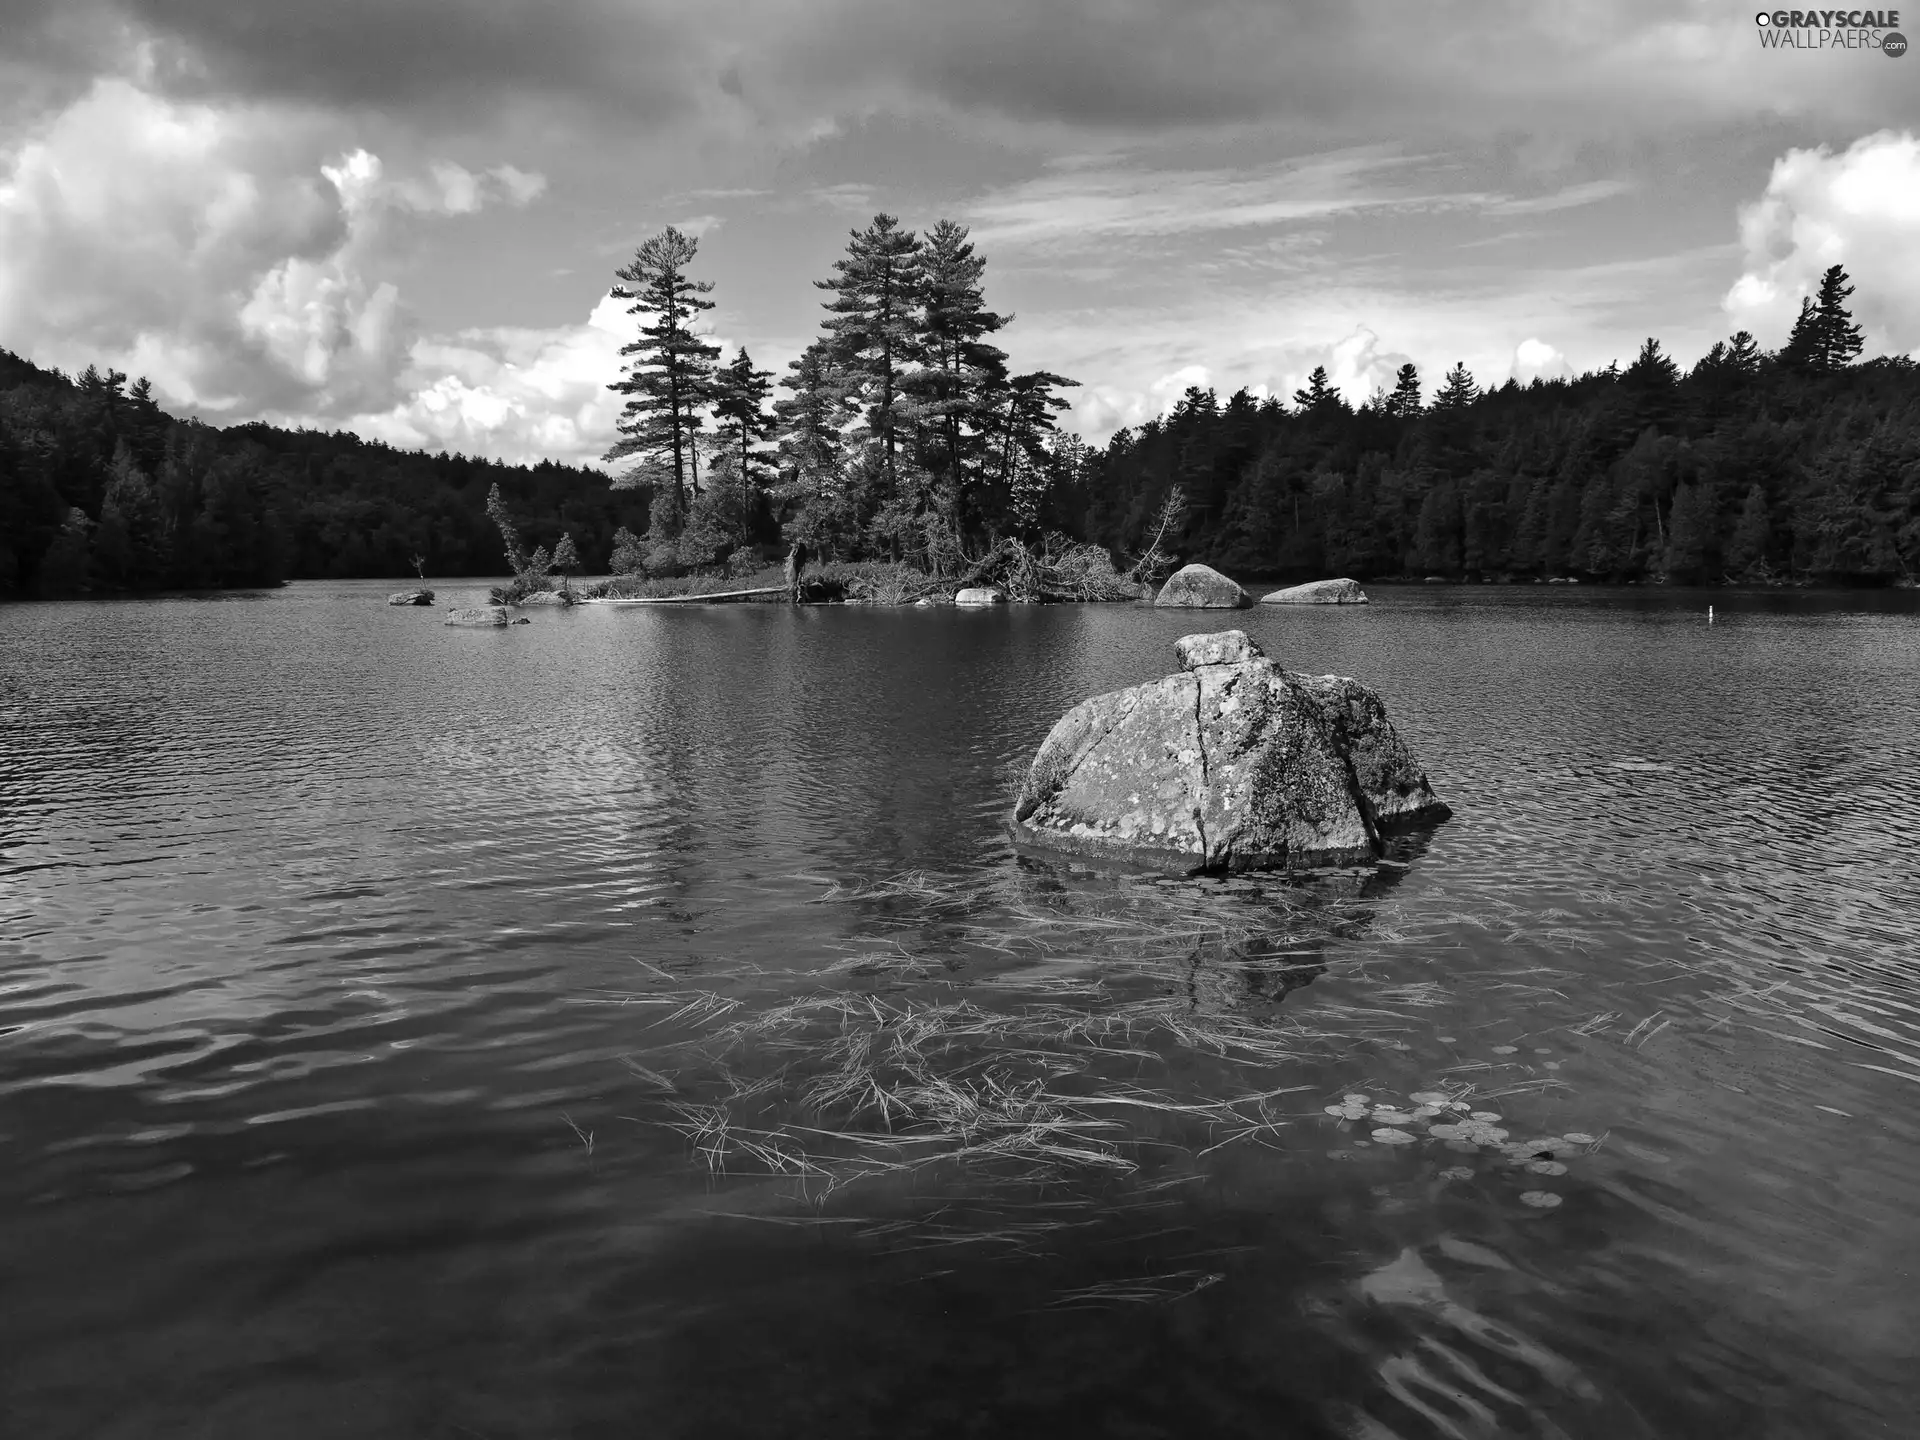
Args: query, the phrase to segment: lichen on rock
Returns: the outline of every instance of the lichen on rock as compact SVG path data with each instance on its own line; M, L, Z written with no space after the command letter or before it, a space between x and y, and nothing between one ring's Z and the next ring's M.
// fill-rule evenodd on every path
M1276 666L1242 630L1185 636L1175 646L1183 672L1085 701L1056 723L1033 761L1014 813L1016 835L1082 853L1167 861L1193 872L1363 863L1382 854L1384 833L1400 826L1448 815L1373 691L1349 678L1297 676Z

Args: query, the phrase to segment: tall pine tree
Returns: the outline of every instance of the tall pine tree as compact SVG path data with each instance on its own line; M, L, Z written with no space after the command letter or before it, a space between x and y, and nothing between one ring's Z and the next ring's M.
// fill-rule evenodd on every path
M1002 328L1009 319L985 309L982 284L985 262L970 243L967 228L944 218L927 231L921 257L921 368L908 382L915 395L915 419L932 438L926 463L964 495L967 487L966 467L981 447L981 437L991 422L988 407L1006 379L1006 353L985 338Z
M609 290L613 298L634 301L626 313L647 317L639 338L621 349L628 373L608 388L629 397L616 426L621 437L602 458L609 464L637 456L641 475L669 464L678 509L684 514L690 481L696 477L695 437L702 427L701 413L713 398L713 368L720 349L694 333L692 326L701 313L714 307L706 297L714 282L691 280L685 272L697 253L697 240L673 227L641 244L632 263L615 273L620 282Z
M737 471L742 543L754 509L753 499L759 488L760 461L755 447L764 442L772 431L775 419L765 411L770 391L771 371L756 370L743 345L731 362L716 373L714 406L720 437Z
M897 487L900 416L896 408L904 392L903 379L918 364L922 245L913 232L899 228L897 217L880 213L865 231L851 232L847 256L835 263L836 278L814 283L833 297L825 302L829 315L825 325L836 359L858 381L867 405L868 428L882 446L884 476L890 490Z

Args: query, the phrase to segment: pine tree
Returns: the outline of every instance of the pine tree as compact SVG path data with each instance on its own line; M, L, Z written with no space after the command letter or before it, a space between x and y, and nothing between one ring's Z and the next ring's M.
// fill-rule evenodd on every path
M1437 414L1450 415L1464 412L1480 397L1479 387L1462 361L1457 363L1448 372L1440 389L1436 395L1431 408Z
M1844 302L1855 292L1843 267L1836 264L1824 271L1815 308L1815 327L1812 348L1812 369L1818 373L1831 374L1843 369L1855 360L1863 348L1862 330L1853 320Z
M1759 348L1753 336L1743 329L1734 333L1727 344L1725 352L1725 367L1731 373L1743 376L1751 376L1757 373L1760 360Z
M920 263L920 352L925 365L910 378L916 422L937 435L938 458L927 462L964 492L966 464L980 447L980 437L990 423L990 399L1006 381L1006 353L986 340L1011 319L985 309L982 282L985 260L974 252L966 227L943 218L926 233Z
M1801 307L1791 329L1787 342L1780 352L1779 360L1785 368L1811 374L1817 370L1819 346L1819 316L1814 300L1808 296L1802 300Z
M829 341L816 341L791 364L781 386L790 393L774 405L781 498L796 503L803 511L837 496L841 483L845 449L844 430L859 407L851 393L852 382L836 358Z
M743 345L733 360L716 374L715 414L719 422L719 432L736 473L741 531L737 539L744 544L753 509L753 496L758 487L758 456L754 447L764 442L773 431L775 420L765 409L771 390L771 372L755 369Z
M1663 352L1659 340L1649 337L1643 344L1638 355L1623 377L1624 381L1635 388L1647 391L1670 390L1679 383L1679 372L1676 363Z
M1038 498L1026 493L1023 481L1030 480L1034 471L1044 471L1047 441L1056 430L1056 414L1068 408L1068 401L1053 393L1054 387L1074 387L1079 383L1049 372L1037 371L1014 377L1008 382L1000 416L1000 440L999 488L1004 502L1015 515L1037 511Z
M900 229L895 216L878 214L867 230L851 232L847 257L835 262L836 278L814 283L834 296L824 303L830 315L825 325L836 360L858 379L867 403L868 431L882 442L884 472L889 491L898 484L897 455L900 417L895 408L903 393L903 380L918 360L921 243L913 232Z
M620 282L609 291L613 298L634 301L626 313L652 317L641 329L640 338L621 349L628 373L608 388L629 397L618 422L620 438L602 459L608 463L639 456L642 474L670 457L673 486L684 511L691 476L697 485L694 439L701 427L701 411L713 399L713 363L720 349L693 333L692 323L714 303L704 297L714 288L711 281L691 281L685 272L697 253L697 240L671 227L640 245L631 264L615 273Z
M1397 419L1411 419L1418 416L1424 408L1421 382L1417 366L1410 361L1400 367L1397 373L1395 387L1386 400L1386 412Z
M1316 366L1308 378L1307 386L1294 392L1293 401L1305 418L1318 421L1351 414L1350 408L1338 389L1331 386L1325 366Z

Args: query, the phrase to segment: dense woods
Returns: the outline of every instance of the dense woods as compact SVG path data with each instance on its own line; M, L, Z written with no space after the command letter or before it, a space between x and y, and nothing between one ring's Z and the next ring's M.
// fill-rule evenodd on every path
M1431 393L1414 365L1356 408L1317 370L1291 400L1190 389L1170 412L1092 448L1055 425L1071 381L1040 369L1016 373L994 338L1008 323L984 302L984 261L950 220L918 236L884 214L858 232L824 281L822 332L775 384L743 349L726 358L695 328L713 285L690 276L698 244L673 229L643 244L613 290L641 321L611 388L627 397L607 472L405 452L345 435L254 424L221 429L165 416L143 382L92 368L73 380L0 350L0 594L27 595L270 584L290 578L477 574L562 554L586 573L674 576L692 569L749 568L796 541L823 559L902 561L936 577L967 573L1010 545L1033 554L1091 540L1127 566L1145 556L1207 561L1246 577L1634 580L1679 583L1910 583L1920 569L1920 364L1903 357L1862 362L1845 271L1832 266L1776 352L1741 331L1684 371L1650 338L1627 367L1485 390L1458 364ZM501 549L503 515L532 549L513 561Z
M1120 434L1079 468L1075 514L1092 537L1124 550L1152 530L1169 495L1186 501L1173 549L1237 573L1270 577L1556 578L1683 583L1898 583L1920 575L1920 365L1905 357L1855 363L1861 340L1844 307L1850 290L1836 265L1778 353L1766 354L1746 332L1716 346L1685 375L1651 338L1628 367L1482 392L1461 366L1451 370L1431 403L1422 404L1418 372L1404 366L1395 388L1351 409L1319 371L1287 406L1240 392L1225 400L1191 388L1171 414Z
M170 418L154 403L146 384L92 368L72 379L0 350L0 595L22 596L269 585L286 579L412 576L416 556L429 575L499 574L504 560L498 530L485 512L489 488L500 484L529 540L553 547L569 531L587 568L605 568L619 527L645 524L646 496L611 489L605 473L562 465L506 466L479 459L403 451L348 435L254 424L223 428Z

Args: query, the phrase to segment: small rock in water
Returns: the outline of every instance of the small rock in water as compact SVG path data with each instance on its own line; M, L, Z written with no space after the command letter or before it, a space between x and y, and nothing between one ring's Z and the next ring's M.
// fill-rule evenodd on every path
M1521 1194L1519 1198L1522 1203L1535 1208L1545 1209L1557 1207L1562 1203L1562 1197L1554 1193L1542 1191L1529 1191Z

